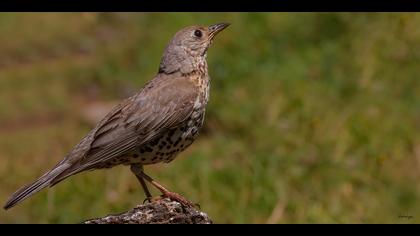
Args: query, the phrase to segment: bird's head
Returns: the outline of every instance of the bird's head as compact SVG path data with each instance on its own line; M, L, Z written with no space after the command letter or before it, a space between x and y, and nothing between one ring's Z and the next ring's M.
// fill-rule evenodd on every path
M209 26L193 26L187 27L177 32L167 46L163 55L160 65L159 72L164 73L172 73L180 70L183 73L188 73L196 69L197 62L204 61L208 49L212 43L215 36L224 29L230 25L229 23L220 23Z

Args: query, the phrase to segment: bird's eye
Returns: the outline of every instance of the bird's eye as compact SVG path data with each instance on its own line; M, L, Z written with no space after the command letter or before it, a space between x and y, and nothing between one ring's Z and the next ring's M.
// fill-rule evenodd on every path
M194 33L195 36L199 38L203 37L202 36L202 34L201 30L195 30Z

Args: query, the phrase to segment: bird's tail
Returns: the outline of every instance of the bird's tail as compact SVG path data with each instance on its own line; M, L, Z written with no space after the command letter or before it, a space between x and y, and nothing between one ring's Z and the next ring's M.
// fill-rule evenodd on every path
M52 180L55 178L64 171L70 166L70 164L63 162L65 163L61 163L54 168L50 171L46 173L42 176L32 183L25 186L15 192L6 203L3 207L6 210L14 206L32 195L38 192L46 187L51 185Z

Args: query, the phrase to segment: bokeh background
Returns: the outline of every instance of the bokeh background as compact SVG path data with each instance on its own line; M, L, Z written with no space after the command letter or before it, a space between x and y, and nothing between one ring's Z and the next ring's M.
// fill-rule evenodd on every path
M35 179L54 165L75 145L114 104L135 92L156 73L164 47L176 31L187 25L229 22L233 24L218 36L208 54L209 71L212 78L211 97L206 116L205 126L198 140L172 163L146 167L147 172L171 190L178 192L195 202L218 223L420 223L420 64L420 14L410 13L90 13L1 13L0 19L0 201L4 202L19 187ZM111 169L78 174L50 189L41 192L9 211L0 211L0 223L76 223L87 219L125 211L142 202L145 197L136 179L125 166Z

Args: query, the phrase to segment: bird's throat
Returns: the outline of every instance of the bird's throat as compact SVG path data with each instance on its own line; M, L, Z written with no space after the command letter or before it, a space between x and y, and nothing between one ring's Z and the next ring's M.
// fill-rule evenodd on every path
M208 74L208 69L206 61L204 57L202 60L197 60L193 66L194 70L190 73L188 75L184 75L184 76L188 76L189 80L190 78L196 86L199 91L200 95L200 99L203 104L206 105L208 101L209 97L210 83L210 77Z

